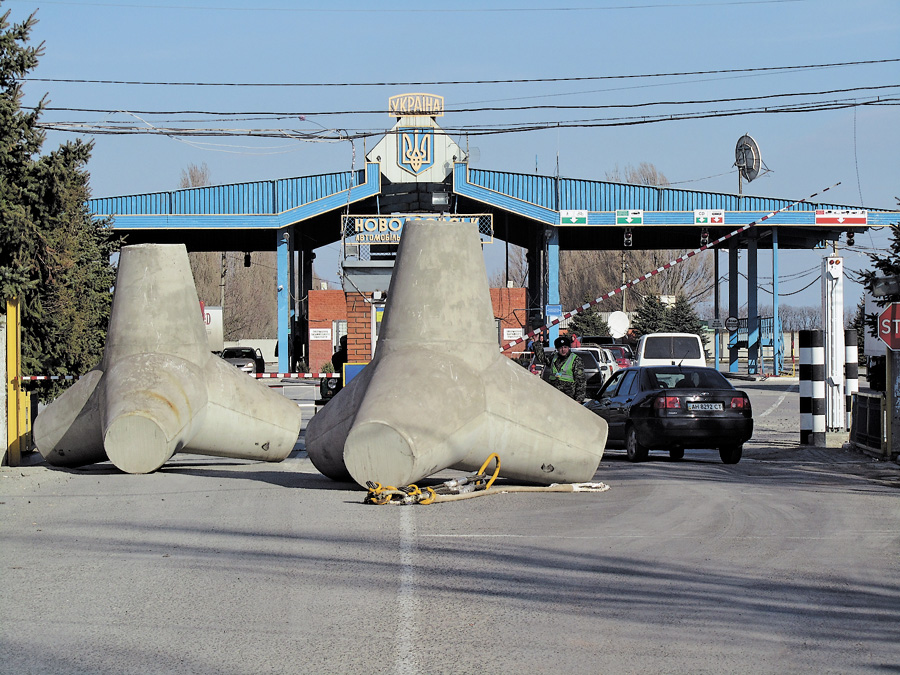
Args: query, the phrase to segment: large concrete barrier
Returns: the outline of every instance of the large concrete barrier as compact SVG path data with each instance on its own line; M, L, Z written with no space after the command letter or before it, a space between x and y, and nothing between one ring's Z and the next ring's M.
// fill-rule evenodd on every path
M125 246L121 252L108 336L101 363L39 414L34 427L34 440L40 452L51 465L71 467L108 460L128 473L149 473L159 468L178 451L225 457L279 461L289 455L302 427L299 407L211 353L184 245L149 245Z
M500 353L479 236L474 224L451 224L434 221L416 221L405 224L374 360L308 423L305 439L308 455L318 470L336 480L374 481L395 486L412 483L446 468L477 470L491 452L500 454L502 477L540 483L590 481L599 464L607 437L607 423Z

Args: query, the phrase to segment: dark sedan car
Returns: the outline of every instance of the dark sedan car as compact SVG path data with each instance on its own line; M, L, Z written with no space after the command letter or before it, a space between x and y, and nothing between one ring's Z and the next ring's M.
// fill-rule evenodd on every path
M247 373L261 373L265 372L265 363L264 358L260 350L249 347L230 347L224 349L221 356L223 359Z
M752 436L753 424L751 405L746 393L736 389L715 369L696 366L647 366L629 368L616 372L595 399L584 404L608 422L608 442L625 445L629 460L637 462L646 459L650 449L668 450L672 459L681 459L686 448L718 448L722 461L727 464L738 463L742 454L742 445Z

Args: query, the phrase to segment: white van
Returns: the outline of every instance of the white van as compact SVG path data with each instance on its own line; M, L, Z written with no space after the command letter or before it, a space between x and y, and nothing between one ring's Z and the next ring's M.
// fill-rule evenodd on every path
M686 365L706 367L705 353L700 336L689 333L654 333L642 336L639 340L636 352L636 365L642 366L653 365Z

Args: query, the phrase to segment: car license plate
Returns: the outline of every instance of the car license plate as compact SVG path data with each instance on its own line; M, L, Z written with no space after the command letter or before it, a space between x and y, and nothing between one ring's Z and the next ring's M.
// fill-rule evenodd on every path
M721 402L687 402L687 409L690 411L723 411L723 406Z

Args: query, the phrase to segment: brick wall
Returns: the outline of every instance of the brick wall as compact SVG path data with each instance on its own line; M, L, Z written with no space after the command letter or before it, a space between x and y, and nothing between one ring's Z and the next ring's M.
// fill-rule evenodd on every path
M340 320L347 320L347 310L344 290L310 290L308 303L309 313L309 329L333 329L333 321ZM333 341L319 340L309 340L309 360L308 365L311 372L319 372L323 364L330 362L333 351Z
M332 328L333 320L346 320L348 328L348 363L368 362L372 359L371 339L372 305L366 300L371 300L371 294L365 294L365 298L356 292L346 294L341 290L316 291L309 291L309 328ZM524 328L526 324L526 292L524 288L492 288L490 294L494 317L501 320L501 328ZM330 362L333 351L331 341L309 341L310 364L310 371L318 372L324 363ZM514 359L526 348L524 342L503 353Z
M370 361L372 357L371 343L372 319L372 305L366 300L371 300L371 293L362 294L355 292L346 295L346 309L348 325L348 363L357 363Z
M522 288L491 288L490 292L493 311L495 319L500 319L501 329L500 337L502 340L502 329L507 328L523 329L523 332L527 332L526 290ZM515 346L510 350L506 350L502 353L511 358L517 358L525 348L524 342Z

